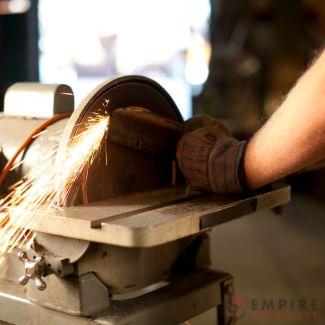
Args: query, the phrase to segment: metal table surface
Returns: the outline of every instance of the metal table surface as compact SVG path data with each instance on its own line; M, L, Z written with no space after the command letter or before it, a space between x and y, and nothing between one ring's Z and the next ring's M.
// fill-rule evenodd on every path
M185 186L169 187L149 192L137 193L81 206L61 208L51 213L42 214L33 230L41 232L85 240L127 247L149 247L162 244L200 232L217 225L257 211L274 208L290 201L290 186L283 184L274 184L269 187L258 191L239 195L221 195L196 192L188 192Z

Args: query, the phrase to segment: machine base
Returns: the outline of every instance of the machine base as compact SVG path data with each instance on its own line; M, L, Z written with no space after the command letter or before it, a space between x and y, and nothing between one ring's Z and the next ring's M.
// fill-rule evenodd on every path
M43 307L35 304L26 299L25 288L10 281L0 281L0 320L10 324L22 325L37 324L65 325L100 324L107 325L128 324L139 325L154 324L158 325L173 324L179 324L212 308L216 308L217 312L217 325L236 324L235 318L231 319L227 319L224 309L231 301L232 276L230 274L218 272L213 270L202 270L179 277L169 285L152 292L136 298L124 300L112 300L109 308L101 314L90 317L73 316L65 313Z

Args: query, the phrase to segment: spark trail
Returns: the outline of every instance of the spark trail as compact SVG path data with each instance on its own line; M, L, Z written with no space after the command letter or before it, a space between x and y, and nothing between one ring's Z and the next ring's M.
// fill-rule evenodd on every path
M29 247L31 245L33 238L32 230L44 213L49 213L53 212L61 206L66 200L73 185L99 154L102 141L107 135L109 124L109 115L93 114L82 126L82 131L72 138L65 149L64 155L63 159L56 159L58 148L54 148L50 153L21 180L11 187L11 191L0 203L0 265L6 255L15 248Z

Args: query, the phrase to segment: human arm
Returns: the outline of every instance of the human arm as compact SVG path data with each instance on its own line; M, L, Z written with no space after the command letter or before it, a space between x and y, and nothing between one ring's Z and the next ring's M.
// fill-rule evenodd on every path
M214 142L208 141L201 134L209 134L213 128L213 123L209 122L209 127L202 124L199 130L185 134L178 144L177 155L179 165L189 185L204 190L218 192L239 192L245 189L255 189L310 165L325 157L325 53L324 51L315 63L300 79L280 107L267 122L253 137L248 143L239 142L227 133L218 131ZM220 129L217 122L216 127Z
M311 67L298 81L289 93L287 97L279 108L267 122L253 137L249 142L244 159L245 183L248 188L257 188L299 170L325 158L325 50Z

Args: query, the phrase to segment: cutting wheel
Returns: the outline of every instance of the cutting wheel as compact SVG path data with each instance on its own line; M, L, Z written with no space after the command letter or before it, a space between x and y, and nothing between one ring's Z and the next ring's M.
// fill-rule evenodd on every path
M156 157L110 142L109 138L103 145L107 147L102 149L100 155L89 168L87 178L80 181L73 189L74 193L65 205L74 205L101 200L134 192L139 192L153 189L171 184L172 174L172 161ZM82 123L87 121L88 117L95 112L102 113L106 112L110 115L116 108L142 107L166 118L181 122L182 117L176 105L168 93L157 83L149 78L137 76L126 76L102 83L86 97L72 115L67 124L59 150L58 159L64 155L65 149L71 138L80 131ZM82 195L80 188L83 181L83 188ZM77 196L76 200L71 198ZM107 155L107 164L105 155Z

